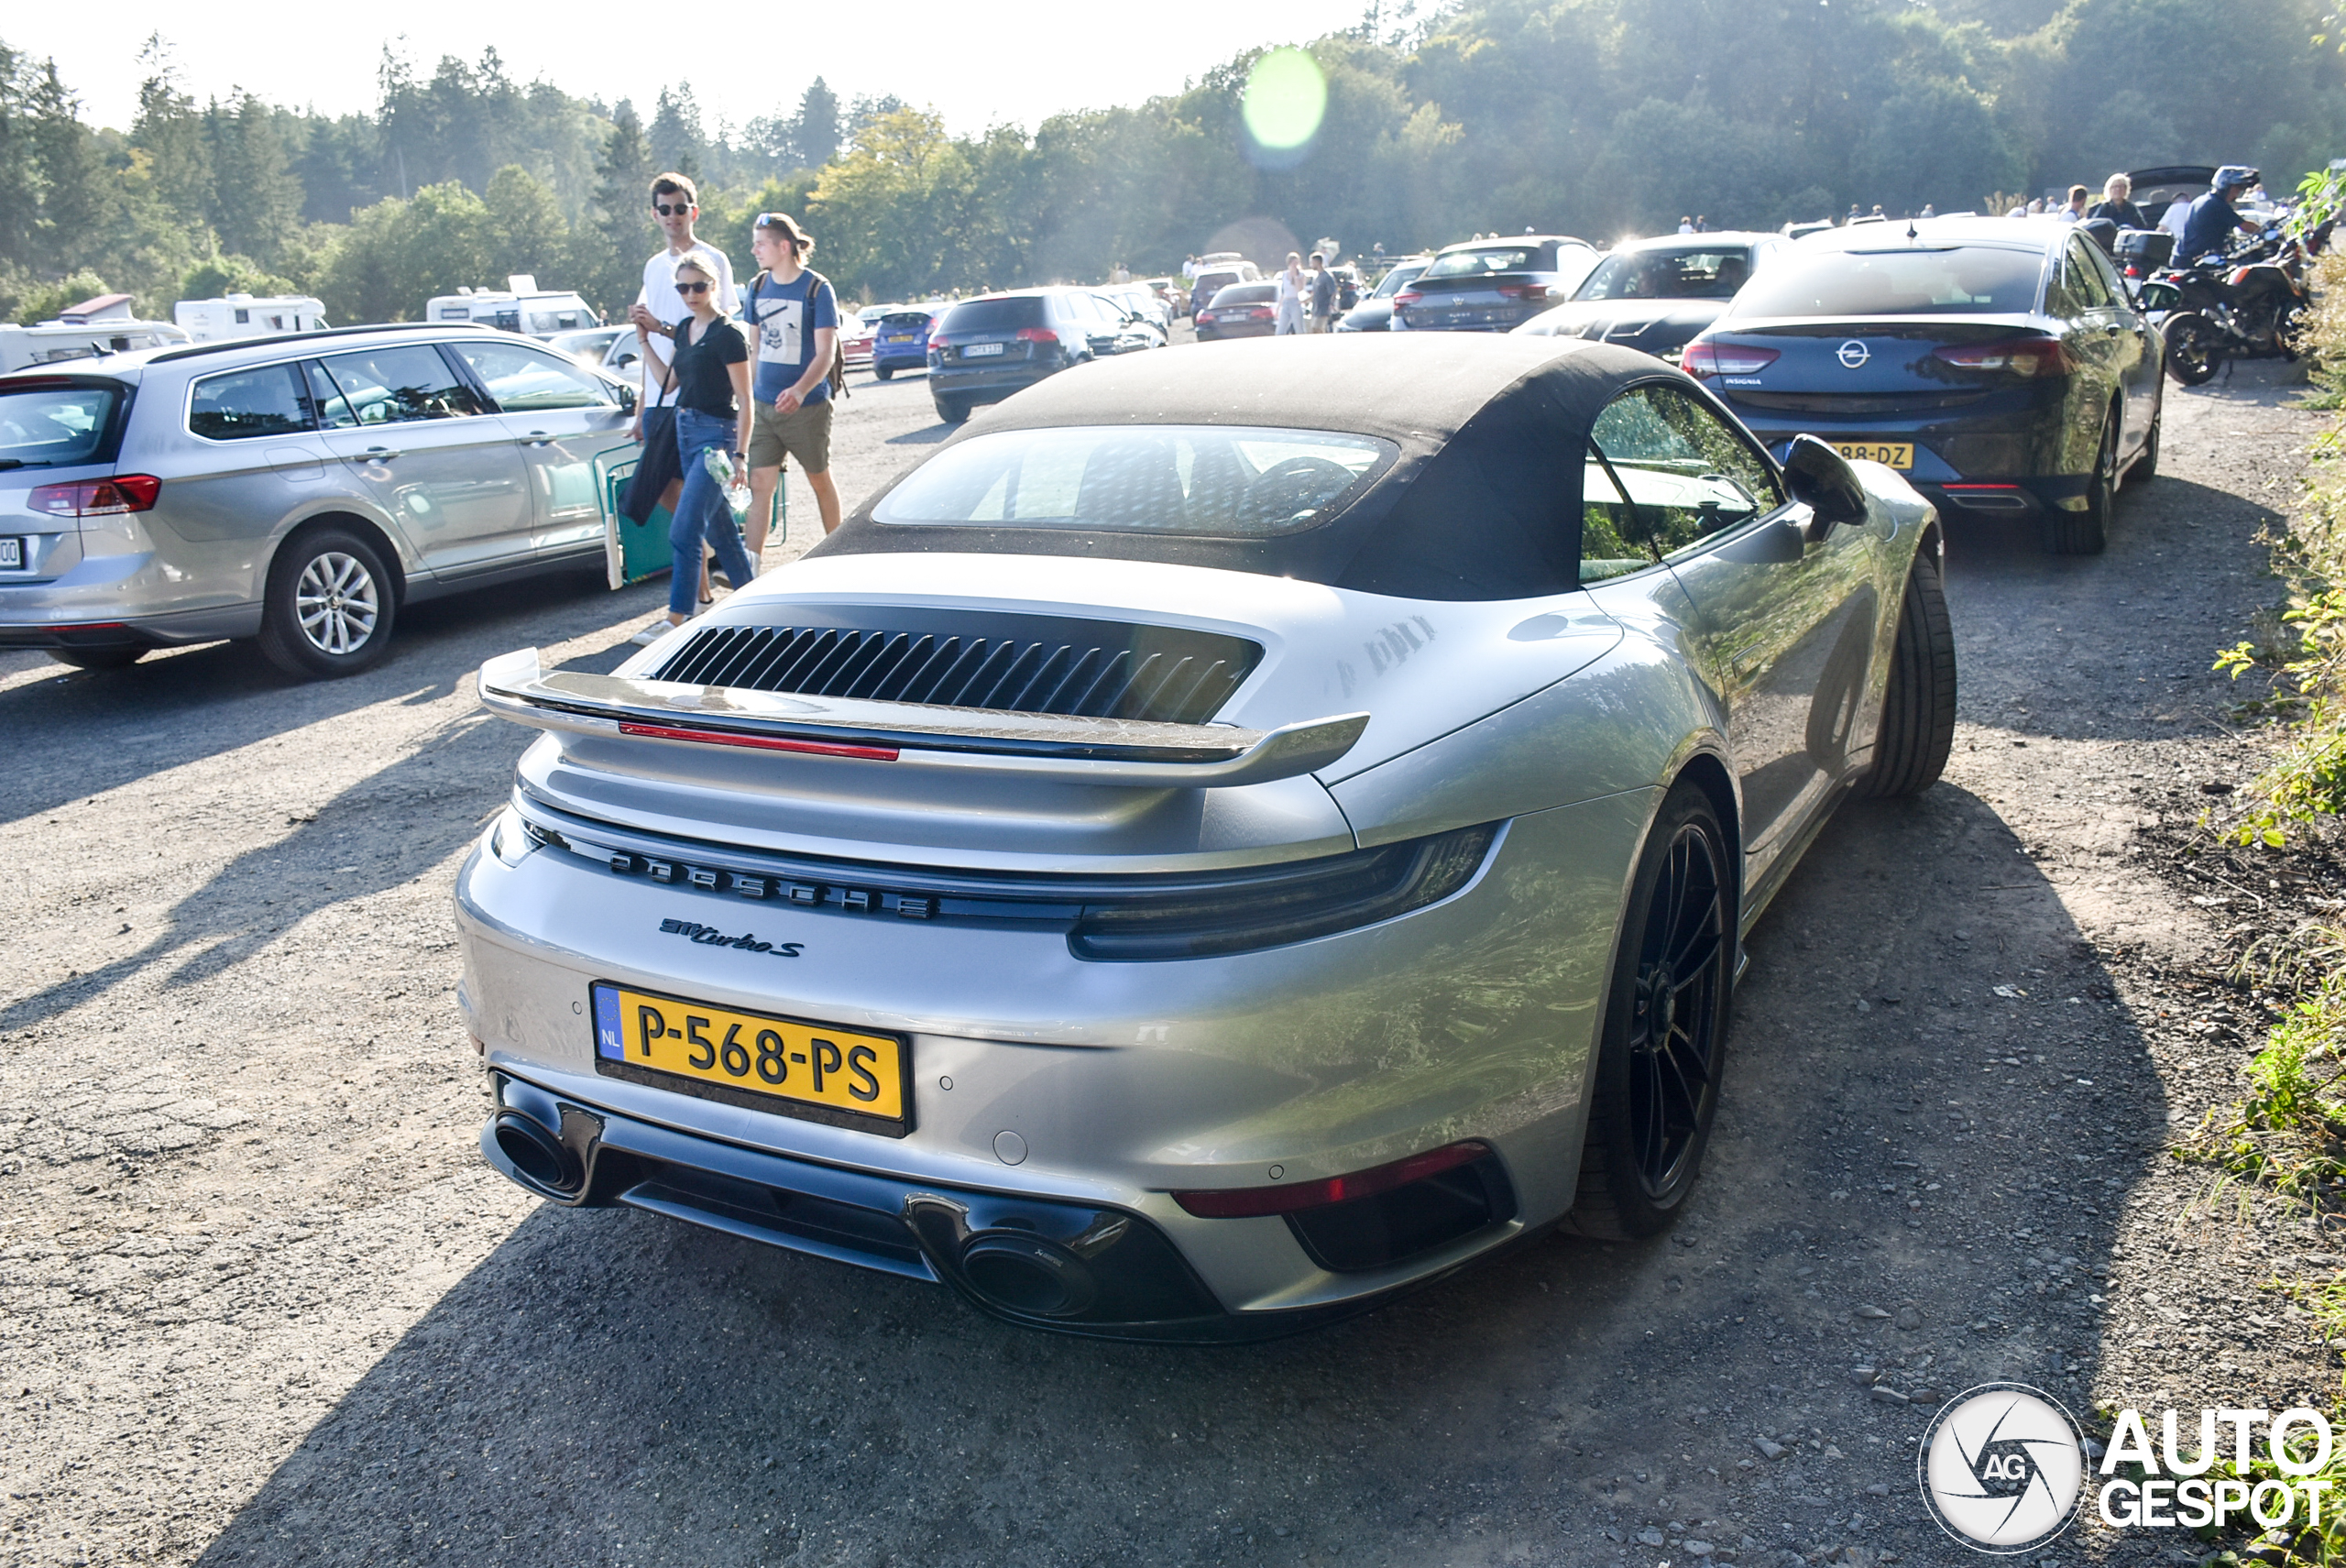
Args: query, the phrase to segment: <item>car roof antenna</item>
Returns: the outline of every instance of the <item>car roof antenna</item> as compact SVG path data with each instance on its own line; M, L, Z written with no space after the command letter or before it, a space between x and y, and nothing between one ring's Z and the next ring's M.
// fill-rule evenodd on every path
M1905 236L1910 242L1918 238L1919 235L1914 220L1910 216L1909 225Z

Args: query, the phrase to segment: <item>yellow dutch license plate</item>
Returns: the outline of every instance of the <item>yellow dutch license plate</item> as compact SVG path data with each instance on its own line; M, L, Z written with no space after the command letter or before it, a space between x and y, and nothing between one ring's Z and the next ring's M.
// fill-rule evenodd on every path
M1912 470L1913 459L1913 448L1912 443L1876 443L1847 441L1836 441L1832 444L1836 451L1847 459L1859 459L1874 461L1898 470Z
M900 1036L848 1030L817 1023L725 1008L673 996L597 982L593 986L597 1069L604 1074L736 1104L902 1136L910 1131L907 1047Z

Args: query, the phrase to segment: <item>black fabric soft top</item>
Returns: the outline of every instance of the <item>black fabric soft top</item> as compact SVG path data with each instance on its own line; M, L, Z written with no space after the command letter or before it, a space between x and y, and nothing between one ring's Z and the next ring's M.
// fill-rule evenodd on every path
M1392 441L1400 455L1329 520L1303 532L1257 540L1116 531L886 524L871 513L893 483L874 494L809 555L900 553L1021 554L1160 562L1263 573L1403 598L1446 600L1505 599L1551 594L1577 587L1584 453L1595 416L1623 388L1662 378L1712 401L1692 379L1638 351L1574 339L1431 333L1288 336L1118 357L1055 375L973 420L955 442L999 431L1125 423L1266 426L1360 433Z

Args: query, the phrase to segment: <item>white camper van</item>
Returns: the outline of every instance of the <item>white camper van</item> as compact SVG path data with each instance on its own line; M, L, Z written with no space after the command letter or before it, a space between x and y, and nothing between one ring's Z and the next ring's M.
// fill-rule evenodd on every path
M215 299L178 301L173 309L174 320L198 342L212 342L325 329L329 326L321 300L306 296L258 297L239 293Z
M35 366L138 349L182 345L191 341L189 334L173 323L137 320L132 313L132 295L109 293L86 301L61 313L58 318L29 325L0 324L0 371L12 371Z
M454 295L433 297L427 304L426 320L432 323L471 321L508 331L543 338L600 325L603 319L574 291L541 291L533 275L512 275L502 291L462 288Z

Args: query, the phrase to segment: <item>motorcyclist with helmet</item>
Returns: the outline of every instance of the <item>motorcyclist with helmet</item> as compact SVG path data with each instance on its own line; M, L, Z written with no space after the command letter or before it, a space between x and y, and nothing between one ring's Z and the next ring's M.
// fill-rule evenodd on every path
M2210 191L2192 203L2176 256L2176 263L2187 265L2211 255L2222 256L2234 231L2260 232L2258 224L2240 214L2233 204L2239 194L2259 182L2259 171L2243 166L2224 166L2217 170Z

